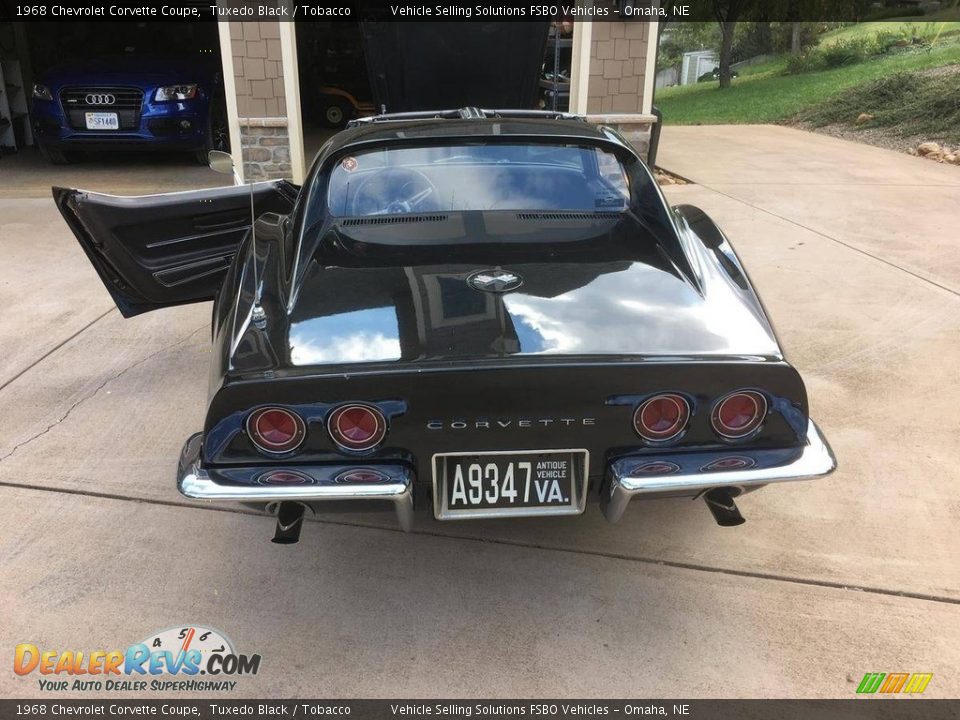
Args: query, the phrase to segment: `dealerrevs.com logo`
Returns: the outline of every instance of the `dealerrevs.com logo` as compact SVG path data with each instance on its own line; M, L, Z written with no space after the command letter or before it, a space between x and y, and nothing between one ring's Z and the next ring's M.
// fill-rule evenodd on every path
M71 649L64 650L44 649L30 642L16 645L14 657L14 672L21 676L36 676L40 690L49 691L206 691L233 691L238 684L237 677L258 674L261 658L259 654L238 654L227 636L216 630L200 626L179 626L152 634L142 641L120 649L87 651Z

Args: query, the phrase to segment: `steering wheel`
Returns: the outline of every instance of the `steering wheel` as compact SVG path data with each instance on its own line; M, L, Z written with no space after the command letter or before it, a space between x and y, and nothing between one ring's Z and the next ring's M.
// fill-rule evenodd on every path
M375 172L362 181L357 190L352 203L354 215L366 215L408 213L417 211L435 209L431 203L423 204L437 192L436 187L422 172L409 168L392 167Z

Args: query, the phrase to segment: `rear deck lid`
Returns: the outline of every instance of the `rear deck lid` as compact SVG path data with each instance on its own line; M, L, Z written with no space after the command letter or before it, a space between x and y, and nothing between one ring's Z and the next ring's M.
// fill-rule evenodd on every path
M538 79L547 37L549 22L413 22L397 23L366 21L361 24L365 53L375 105L379 112L400 112L447 109L471 106L486 108L534 109L537 99Z

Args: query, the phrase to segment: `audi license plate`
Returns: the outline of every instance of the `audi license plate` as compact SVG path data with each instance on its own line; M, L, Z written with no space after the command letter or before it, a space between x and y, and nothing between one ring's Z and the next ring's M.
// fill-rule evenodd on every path
M86 129L91 130L119 130L118 114L114 112L85 112Z
M433 457L435 516L439 519L465 519L510 516L560 515L579 514L584 508L588 462L588 451L579 450L557 450L438 454Z

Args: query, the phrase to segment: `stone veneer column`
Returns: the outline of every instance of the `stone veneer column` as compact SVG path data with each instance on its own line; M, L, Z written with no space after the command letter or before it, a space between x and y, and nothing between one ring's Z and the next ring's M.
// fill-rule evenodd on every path
M244 180L251 181L292 177L291 151L288 127L287 108L279 21L261 21L257 22L230 22L230 49L236 93L236 108L239 124Z
M277 118L240 118L244 175L246 181L253 181L284 178L290 178L292 173L290 142L286 116Z
M657 121L656 115L648 114L637 114L587 114L587 121L594 123L612 126L617 130L629 141L642 157L647 160L653 128Z

